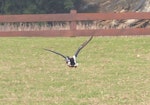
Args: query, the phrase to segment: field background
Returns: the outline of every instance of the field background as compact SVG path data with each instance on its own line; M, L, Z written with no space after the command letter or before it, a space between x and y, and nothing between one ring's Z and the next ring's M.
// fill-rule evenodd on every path
M71 38L67 37L45 38L30 38L26 37L8 38L0 38L0 105L149 105L150 103L150 37L144 37L94 37L92 41L83 49L79 55L78 59L79 65L76 69L67 67L64 61L61 57L49 52L44 51L42 48L47 48L64 53L64 54L72 56L76 50L83 41L87 40L87 37L75 37Z

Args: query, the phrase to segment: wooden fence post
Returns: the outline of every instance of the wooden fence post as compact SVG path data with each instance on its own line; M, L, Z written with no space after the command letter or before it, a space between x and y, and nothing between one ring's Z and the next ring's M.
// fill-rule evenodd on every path
M72 32L72 36L75 36L75 32L77 28L76 21L74 20L72 21L71 21L70 25L70 29ZM70 13L72 17L73 18L74 18L77 12L76 10L71 10Z

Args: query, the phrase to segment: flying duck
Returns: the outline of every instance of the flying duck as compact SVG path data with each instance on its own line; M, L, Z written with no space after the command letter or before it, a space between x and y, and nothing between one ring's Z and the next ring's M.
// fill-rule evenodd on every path
M77 61L76 60L78 55L81 50L82 49L92 40L93 36L92 35L89 39L82 44L81 45L77 50L73 56L72 57L66 56L58 52L52 50L46 49L43 50L49 51L58 55L59 55L65 59L66 63L69 67L75 67L75 69L78 65Z

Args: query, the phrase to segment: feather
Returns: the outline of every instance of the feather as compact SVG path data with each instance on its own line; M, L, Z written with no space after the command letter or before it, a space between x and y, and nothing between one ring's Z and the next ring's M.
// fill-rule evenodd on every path
M93 36L92 35L89 39L82 44L81 45L77 50L75 53L75 56L76 58L81 50L82 49L92 40Z
M49 51L56 54L61 56L66 59L66 56L62 54L48 49L44 49L44 50Z

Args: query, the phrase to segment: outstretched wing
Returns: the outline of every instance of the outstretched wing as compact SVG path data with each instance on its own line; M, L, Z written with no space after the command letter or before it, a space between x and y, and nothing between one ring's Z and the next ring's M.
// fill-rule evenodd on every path
M66 58L67 57L62 54L48 49L44 49L44 50L49 51L56 54L61 56L66 59Z
M82 44L81 45L78 49L75 54L75 56L76 58L81 50L82 49L92 40L93 36L92 35L89 39Z

